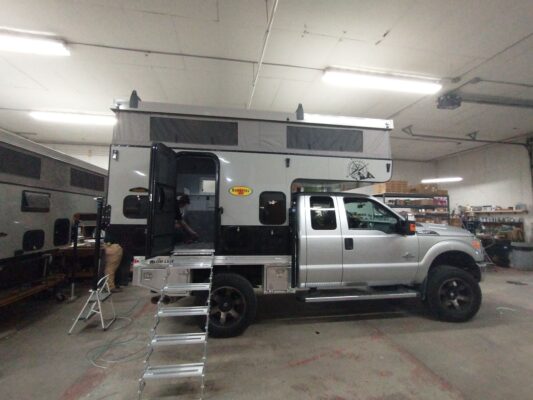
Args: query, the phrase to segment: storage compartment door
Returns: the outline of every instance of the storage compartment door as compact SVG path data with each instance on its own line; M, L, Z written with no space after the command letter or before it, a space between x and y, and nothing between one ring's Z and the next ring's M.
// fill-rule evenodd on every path
M176 156L172 149L160 143L157 143L152 146L151 153L150 168L149 191L149 210L148 214L146 258L150 258L161 255L167 255L174 249L175 213L176 191L177 162Z

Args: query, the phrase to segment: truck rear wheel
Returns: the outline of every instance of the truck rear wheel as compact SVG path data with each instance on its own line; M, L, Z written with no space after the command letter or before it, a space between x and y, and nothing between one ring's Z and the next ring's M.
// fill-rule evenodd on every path
M442 265L431 272L428 280L427 293L427 300L429 307L432 312L439 320L451 322L462 322L470 320L478 311L481 305L482 294L478 283L471 274L457 267Z
M231 273L221 273L214 275L212 284L209 322L208 332L210 336L223 338L237 336L243 333L254 320L257 306L256 297L252 286L248 280L239 275Z

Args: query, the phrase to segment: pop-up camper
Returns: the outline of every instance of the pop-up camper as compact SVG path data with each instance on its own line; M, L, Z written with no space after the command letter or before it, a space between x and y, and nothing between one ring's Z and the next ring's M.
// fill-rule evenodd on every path
M392 121L359 118L330 118L321 123L306 119L300 120L293 114L225 110L142 102L135 107L123 103L115 109L118 120L114 133L111 151L108 202L111 206L111 224L108 231L120 241L130 255L144 255L148 258L171 254L174 249L188 247L183 243L175 243L175 199L187 194L190 203L187 210L188 225L198 234L198 241L189 246L212 248L216 255L253 258L260 256L289 255L289 210L292 193L298 190L302 182L314 181L345 182L382 182L390 180L392 167L389 138Z

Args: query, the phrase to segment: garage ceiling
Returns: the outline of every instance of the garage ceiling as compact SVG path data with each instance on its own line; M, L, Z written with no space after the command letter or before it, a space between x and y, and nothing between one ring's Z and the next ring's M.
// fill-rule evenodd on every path
M455 110L437 110L436 95L429 96L334 87L321 82L322 71L327 67L367 68L441 78L444 85L442 93L455 88L475 77L493 81L527 84L518 86L505 83L483 82L463 86L465 92L533 99L533 3L529 0L438 1L416 0L302 1L280 0L251 108L280 111L294 111L298 103L303 103L306 112L395 119L393 154L396 159L430 160L480 145L453 141L416 141L400 130L411 124L414 132L429 135L460 137L477 130L479 139L502 140L533 131L533 113L531 109L465 104ZM26 110L74 111L108 113L114 98L127 98L134 88L144 100L199 105L244 108L248 101L264 38L270 1L91 0L0 0L0 27L55 33L69 43L71 57L48 57L0 52L0 127L25 134L29 138L42 142L108 144L111 138L111 128L47 124L30 119Z

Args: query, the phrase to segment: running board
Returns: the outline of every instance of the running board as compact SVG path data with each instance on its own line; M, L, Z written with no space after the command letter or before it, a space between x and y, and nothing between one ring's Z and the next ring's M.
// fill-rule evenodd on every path
M361 291L355 293L351 291L347 293L344 293L337 291L333 294L326 291L319 291L302 297L305 302L312 303L325 302L348 301L378 300L395 299L401 299L416 298L420 296L420 292L408 290L404 290L402 291L396 291L392 292L378 291L371 292Z

